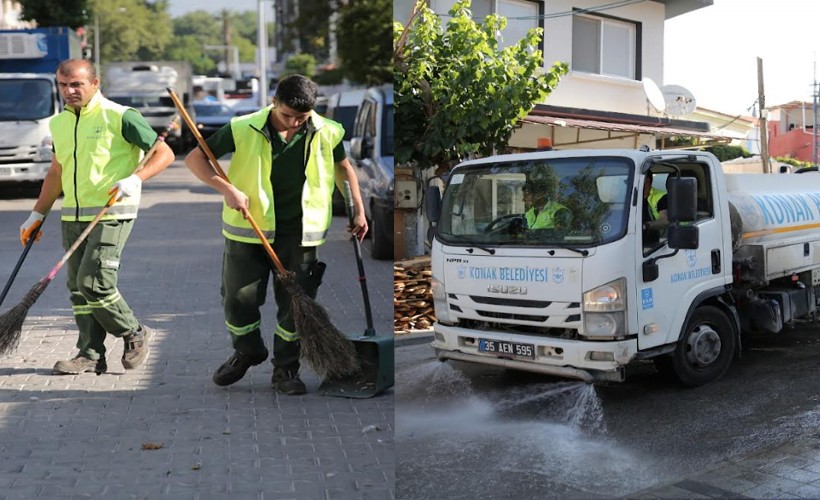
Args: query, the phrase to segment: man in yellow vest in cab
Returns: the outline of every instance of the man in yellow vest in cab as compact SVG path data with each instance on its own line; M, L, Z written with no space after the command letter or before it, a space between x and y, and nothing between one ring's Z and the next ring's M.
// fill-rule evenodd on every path
M543 229L568 228L570 221L570 212L565 206L554 200L557 190L557 178L553 184L550 179L540 180L528 180L523 187L524 202L525 207L529 207L524 214L528 229L532 230Z
M227 175L230 182L223 180L214 172L202 150L196 147L186 158L186 164L197 177L223 194L222 232L225 239L221 288L226 326L232 340L233 354L217 369L212 378L215 385L224 386L238 382L250 367L264 362L269 354L262 336L260 307L265 301L267 285L274 267L261 242L241 213L249 211L287 270L292 271L305 292L315 299L322 277L325 263L319 262L317 249L324 242L332 220L332 201L334 185L341 187L346 179L350 183L354 212L353 226L348 228L358 238L363 238L368 229L355 171L347 159L343 144L344 130L340 124L320 116L314 110L318 89L315 83L302 75L290 75L279 82L272 105L248 115L236 117L208 139L207 144L217 158L233 152ZM273 289L277 306L277 322L273 338L273 388L285 394L303 394L307 389L299 376L300 332L296 332L291 307L291 298L274 273Z
M105 99L99 91L100 82L93 64L89 60L73 59L62 62L57 68L56 79L66 108L50 122L54 155L33 211L20 228L22 245L37 234L44 217L60 195L64 194L61 213L62 242L66 250L72 245L107 203L116 188L117 200L67 261L67 277L73 313L79 330L78 353L73 359L56 362L53 369L54 374L78 374L90 371L105 372L107 368L104 343L107 332L124 340L124 350L121 361L125 369L133 369L144 362L148 354L151 329L140 323L117 288L121 254L131 232L139 207L142 182L162 171L174 160L174 154L165 143L160 143L140 171L133 173L143 155L156 142L157 134L137 111Z
M652 224L656 221L665 221L666 217L667 201L666 192L653 187L653 174L650 170L645 173L643 196L643 207L642 211L643 225L643 230L658 226L658 224Z

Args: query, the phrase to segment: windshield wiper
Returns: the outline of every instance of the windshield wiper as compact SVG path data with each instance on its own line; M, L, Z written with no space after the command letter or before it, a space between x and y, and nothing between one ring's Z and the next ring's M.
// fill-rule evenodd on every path
M477 245L472 245L479 249L483 250L491 255L495 255L495 249L485 247ZM468 248L466 251L469 253L473 253L473 248Z
M572 247L566 245L556 244L554 245L558 248L569 250L579 254L585 257L589 255L589 251L585 249L580 249ZM548 252L551 257L555 254L555 250L551 249Z

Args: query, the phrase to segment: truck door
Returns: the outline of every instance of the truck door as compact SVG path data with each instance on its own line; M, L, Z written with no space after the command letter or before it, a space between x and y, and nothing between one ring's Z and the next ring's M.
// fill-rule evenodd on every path
M658 267L658 277L651 281L644 281L639 265L637 280L639 302L638 306L639 346L641 350L678 341L689 307L700 293L724 285L723 268L724 264L722 219L714 179L713 164L688 160L687 163L678 163L682 177L693 177L697 184L697 220L691 223L699 227L699 247L692 250L670 250L666 243L666 231L663 220L649 223L645 230L643 220L637 220L640 263L654 258ZM650 169L654 171L653 184L657 188L664 187L666 178L670 175L675 175L674 170L656 164ZM659 208L666 206L662 198L658 204Z

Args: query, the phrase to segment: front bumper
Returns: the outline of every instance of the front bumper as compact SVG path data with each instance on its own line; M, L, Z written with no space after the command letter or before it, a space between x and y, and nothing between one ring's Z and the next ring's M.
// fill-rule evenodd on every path
M621 382L625 379L624 368L637 354L637 339L597 342L570 340L526 335L519 335L489 330L476 330L447 326L436 323L434 327L435 339L431 344L439 359L451 359L504 367L562 377L584 380L589 383L596 382ZM535 359L501 356L480 352L478 338L535 345Z
M0 183L19 182L36 182L44 180L50 167L50 162L32 162L30 163L20 163L0 164Z

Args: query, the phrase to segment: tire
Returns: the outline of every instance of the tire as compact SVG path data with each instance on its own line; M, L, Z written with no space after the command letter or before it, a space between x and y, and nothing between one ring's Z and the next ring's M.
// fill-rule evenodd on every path
M694 387L718 380L726 373L732 361L737 341L731 322L723 311L713 306L701 306L696 309L690 318L672 356L673 367L678 378L685 386Z
M386 232L381 215L374 211L371 223L372 236L371 237L371 255L374 259L381 260L386 260L393 259L393 250L389 242L388 236Z

